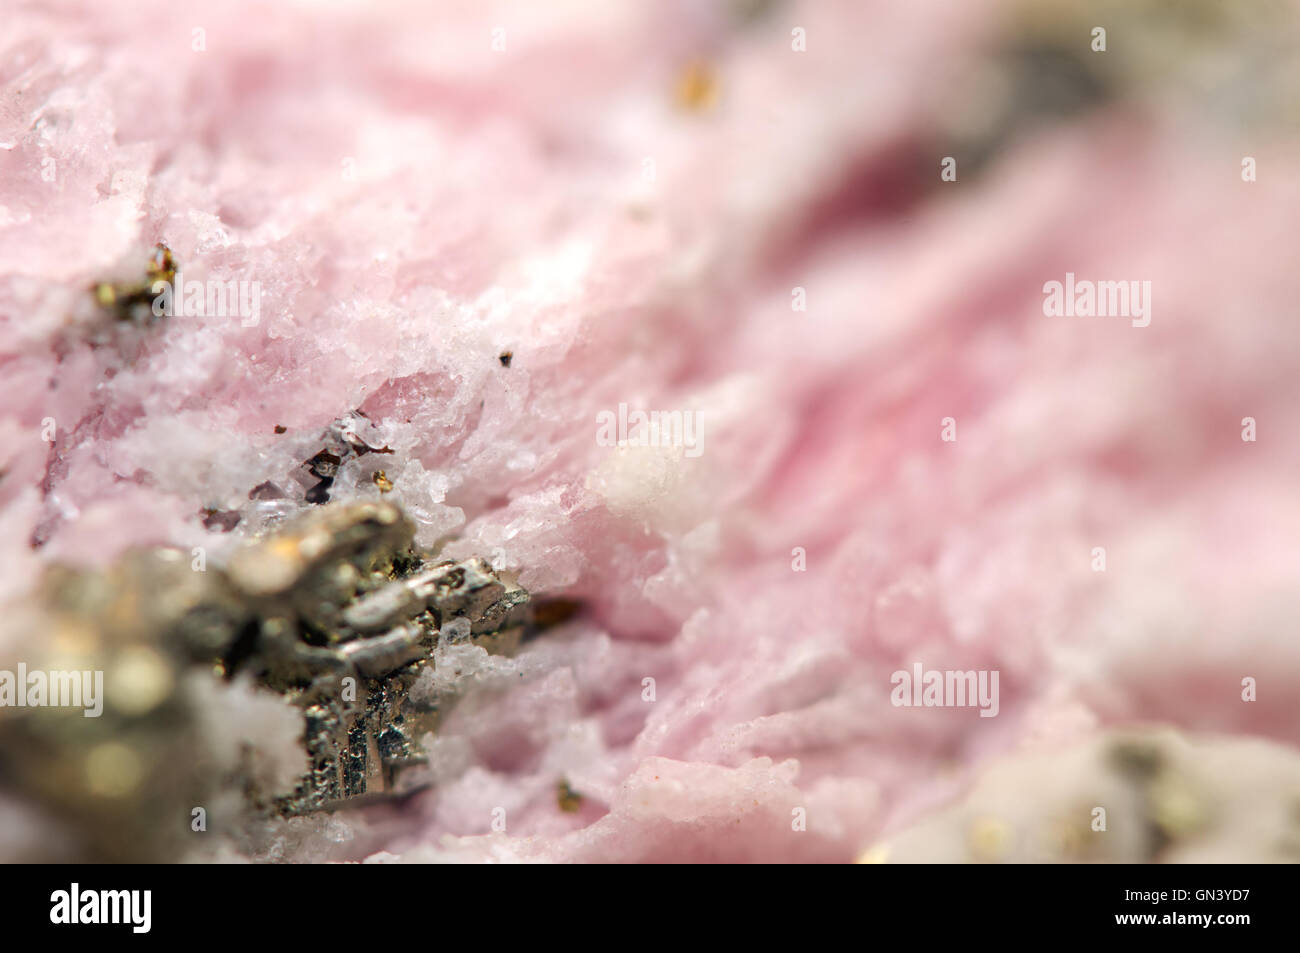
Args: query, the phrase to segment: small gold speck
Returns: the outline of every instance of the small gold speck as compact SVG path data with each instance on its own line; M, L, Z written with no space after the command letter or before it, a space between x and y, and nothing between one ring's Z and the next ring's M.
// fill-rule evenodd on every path
M108 308L112 307L116 302L116 291L113 285L109 283L99 283L94 286L94 294L97 302L101 307Z
M681 108L696 112L704 112L711 108L717 100L718 84L713 70L705 64L696 62L687 66L681 73L678 79L675 91L676 102Z
M1167 777L1152 785L1149 790L1149 795L1153 818L1160 829L1172 839L1189 836L1204 828L1208 819L1206 809L1188 784L1175 777Z
M560 810L566 813L575 813L581 808L582 796L573 790L565 779L561 779L557 785L557 802Z
M997 861L1005 857L1009 850L1012 833L1010 826L1000 818L987 816L975 819L970 826L968 834L968 845L972 854L978 861L985 862Z
M879 843L869 848L860 854L856 859L856 863L861 864L883 864L887 862L890 853L890 849L888 845L884 843Z

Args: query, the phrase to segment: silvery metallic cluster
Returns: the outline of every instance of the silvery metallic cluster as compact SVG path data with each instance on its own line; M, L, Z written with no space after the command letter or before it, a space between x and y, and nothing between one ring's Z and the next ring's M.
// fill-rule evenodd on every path
M443 561L413 546L414 525L396 506L381 502L324 505L235 551L225 568L210 566L177 549L135 549L104 571L55 569L45 585L54 643L78 640L78 659L109 673L107 709L103 718L86 719L79 710L25 710L3 721L7 774L18 791L53 805L90 844L88 854L109 859L167 859L175 856L193 805L209 804L221 789L240 789L249 816L298 815L418 787L422 736L436 729L440 714L456 695L433 677L440 645L472 642L495 654L513 653L526 629L528 593L500 577L484 560ZM301 745L308 769L289 794L277 790L246 756L231 766L204 747L204 689L194 690L195 679L216 683L239 681L278 693L302 711Z

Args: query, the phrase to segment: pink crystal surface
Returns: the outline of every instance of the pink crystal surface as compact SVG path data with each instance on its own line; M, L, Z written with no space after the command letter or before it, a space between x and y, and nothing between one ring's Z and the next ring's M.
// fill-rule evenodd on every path
M986 171L941 183L939 154L917 146L951 109L951 79L984 49L1000 8L987 3L793 2L739 29L716 7L683 3L214 4L45 1L10 5L0 49L0 598L21 604L48 563L104 564L132 544L203 546L218 560L260 523L247 493L268 479L284 487L331 421L359 409L392 453L382 463L423 542L493 559L536 596L578 599L585 611L509 660L468 648L448 662L478 684L428 746L437 786L391 816L340 823L284 849L303 858L591 861L843 861L956 796L988 759L1140 722L1300 744L1300 643L1294 638L1300 560L1300 337L1295 328L1296 149L1282 134L1256 129L1200 140L1179 111L1116 107L1015 140ZM259 281L260 317L174 317L123 344L92 345L94 281L135 270L156 241L166 241L188 278ZM892 707L890 674L913 665L1001 672L1000 714ZM1044 316L1042 284L1066 274L1153 282L1151 321ZM600 445L596 420L620 406L699 413L701 451ZM677 88L691 63L707 64L711 102L684 101ZM334 499L379 497L359 462L338 480ZM232 533L203 527L203 508L243 513ZM556 808L561 777L582 797L577 811ZM1241 156L1258 158L1259 181L1241 181ZM1242 703L1244 677L1258 679L1259 700Z

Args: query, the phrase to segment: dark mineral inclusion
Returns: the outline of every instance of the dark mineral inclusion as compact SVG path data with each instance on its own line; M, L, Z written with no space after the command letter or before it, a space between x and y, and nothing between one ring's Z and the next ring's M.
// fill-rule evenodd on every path
M250 815L299 815L411 790L420 783L421 737L437 728L440 715L456 692L412 692L440 642L475 642L496 655L514 652L529 625L527 593L477 558L452 563L413 546L414 525L396 506L382 502L323 505L282 529L237 550L225 567L196 568L190 553L164 548L132 551L103 573L56 569L48 580L46 597L58 620L94 632L99 661L109 667L115 654L144 646L162 656L177 678L192 668L208 678L228 680L243 675L291 700L303 711L303 743L309 768L292 794L272 796L249 777L214 776L203 753L193 704L178 691L147 714L115 712L111 702L98 720L36 710L0 723L0 783L58 815L83 840L82 857L112 860L167 860L183 854L191 805L206 803L218 789L240 788ZM110 739L137 752L145 771L138 798L100 799L69 769L87 750Z

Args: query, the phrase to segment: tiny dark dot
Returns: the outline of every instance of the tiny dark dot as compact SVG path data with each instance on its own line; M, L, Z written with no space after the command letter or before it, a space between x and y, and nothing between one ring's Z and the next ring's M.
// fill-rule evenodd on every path
M499 360L503 367L510 367L513 356L513 351L504 351L499 356Z
M274 428L274 432L277 434L284 434L287 430L286 426L280 425L276 425Z

